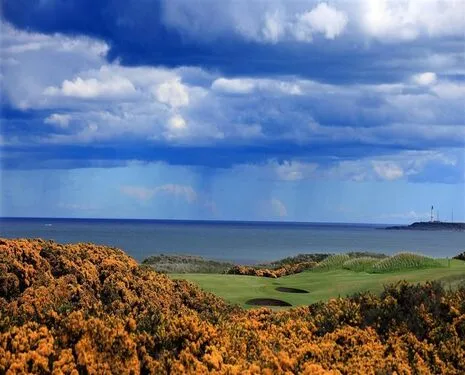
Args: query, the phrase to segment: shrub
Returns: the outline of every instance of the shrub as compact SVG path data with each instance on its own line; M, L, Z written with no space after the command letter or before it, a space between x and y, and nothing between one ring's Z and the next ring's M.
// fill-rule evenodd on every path
M270 269L258 267L246 266L235 266L229 269L226 273L228 274L243 275L263 277L277 278L298 273L314 268L318 264L315 262L302 262L302 263L287 265L274 269Z
M343 263L343 268L349 270L356 272L366 272L371 269L374 264L380 261L378 260L380 259L369 257L362 257L358 258L354 258L350 259Z
M465 251L453 257L453 259L455 259L465 261Z
M328 257L318 264L314 269L314 270L325 271L333 270L342 268L344 263L349 260L352 259L346 254L336 254Z
M414 269L430 268L441 267L441 264L439 262L432 258L415 253L403 252L384 259L374 264L369 272L378 273L382 273Z
M209 374L277 374L296 373L317 374L332 373L353 374L465 374L465 289L445 290L437 282L414 286L404 282L386 287L381 296L365 293L279 312L263 308L248 311L230 306L220 299L185 281L176 281L147 268L142 268L132 259L117 249L89 244L62 245L38 240L0 240L0 373L75 374Z
M299 254L295 256L285 258L272 262L268 264L264 264L265 267L269 267L278 268L287 265L310 262L314 262L318 263L322 261L333 254L321 253L313 253L311 254Z

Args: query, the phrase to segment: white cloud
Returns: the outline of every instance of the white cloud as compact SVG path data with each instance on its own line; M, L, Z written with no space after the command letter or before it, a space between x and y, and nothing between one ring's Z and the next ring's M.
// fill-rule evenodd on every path
M7 35L9 46L24 43L45 43L40 49L15 54L18 64L3 64L2 91L15 107L47 110L62 117L50 116L44 122L70 129L66 134L54 134L38 139L36 135L22 133L17 141L63 144L84 143L128 137L139 141L155 140L167 143L220 146L218 141L231 144L245 144L260 141L285 141L310 145L354 141L372 145L429 146L435 143L442 147L465 140L465 128L461 116L465 91L465 85L433 76L436 69L427 68L408 83L350 85L321 83L292 76L269 78L244 77L238 78L227 78L199 68L128 67L106 61L102 54L105 44L76 37L76 45L72 43L73 39L58 35L49 36L22 32L18 35ZM276 7L277 13L269 13L278 20L290 14L285 8ZM333 118L332 112L340 119L345 118L348 123L329 124L327 118ZM429 85L427 90L420 90L412 84L413 80ZM325 124L321 125L312 120L313 115L325 118ZM300 172L296 169L285 178L298 178ZM306 4L305 9L297 9L292 15L299 14L313 7ZM374 105L364 105L373 98ZM5 142L10 143L9 137L5 137Z
M291 31L297 40L309 42L313 39L313 34L318 33L324 34L327 39L334 39L343 32L348 22L348 18L346 14L330 6L323 2L317 5L313 10L297 15L297 19L290 27Z
M312 8L313 2L281 0L248 2L233 0L224 0L210 3L207 11L191 1L179 0L164 1L163 18L166 26L173 28L192 38L207 40L218 38L233 33L245 39L257 42L274 44L285 41L311 42L314 34L321 34L328 39L333 39L343 33L348 21L348 15L323 1Z
M425 73L420 73L413 76L412 78L415 83L419 85L426 86L432 85L432 84L436 83L437 79L436 73L432 72L423 72Z
M57 126L61 128L67 128L72 118L72 116L68 114L62 114L54 113L47 117L44 121L44 123Z
M66 79L80 71L85 67L99 66L104 63L106 54L109 48L105 42L81 36L70 37L59 34L48 35L18 30L9 25L2 22L0 26L2 30L0 49L2 71L4 75L1 91L8 99L12 105L25 109L50 106L51 98L43 95L44 89L50 86L58 86Z
M278 179L284 181L299 181L308 178L313 175L317 168L318 168L318 164L314 163L305 163L297 161L285 161L281 164L274 162L270 165L274 166Z
M349 181L360 182L373 179L372 173L372 169L368 165L366 160L361 159L359 160L345 160L336 162L331 166L327 167L318 177L323 179Z
M278 216L282 218L287 216L288 215L286 206L285 205L283 202L275 198L272 198L271 201L271 207L274 214L274 215Z
M166 125L166 130L164 133L165 138L170 140L180 138L186 137L188 134L188 127L186 122L182 116L178 114L176 114L170 117Z
M265 16L264 25L262 30L263 34L263 39L272 43L277 43L281 39L285 32L285 25L281 16L279 12L275 11L276 12L267 12Z
M181 78L176 78L166 82L164 82L154 89L154 93L156 98L159 102L167 104L173 108L179 108L177 107L187 106L189 103L189 95L187 87L181 83Z
M144 188L145 187L129 186L122 186L121 189L120 189L122 193L131 197L136 198L139 200L147 200L152 198L155 194L155 193L154 189Z
M328 163L320 164L311 161L299 160L288 160L281 163L271 159L262 164L245 164L233 166L234 172L242 176L247 175L272 181L285 181L297 183L306 180L326 180L359 182L384 180L391 181L413 177L420 174L427 168L432 165L438 168L445 166L456 166L458 162L457 157L454 153L446 153L438 151L405 151L395 154L362 158L351 160L339 160L335 159Z
M14 45L4 48L3 51L4 53L17 54L31 51L35 51L39 50L44 47L44 44L40 42L31 42L27 43L15 45Z
M83 144L91 142L108 140L117 138L122 136L136 138L146 138L151 134L156 133L161 134L163 129L162 123L163 117L163 113L160 109L158 113L153 110L147 113L143 111L135 104L126 105L126 108L120 108L111 102L109 110L101 110L73 111L71 120L68 125L69 132L65 134L50 134L42 140L44 143L57 144ZM100 108L102 104L98 103Z
M442 81L432 87L432 91L437 94L440 98L454 100L454 99L465 100L465 84L456 82Z
M150 188L135 186L122 186L120 189L121 193L137 199L143 201L149 200L156 196L160 194L169 195L177 198L181 198L185 200L189 203L194 203L197 199L197 194L194 189L190 186L186 185L170 184L166 184L154 188Z
M367 34L378 39L388 41L408 41L416 39L421 35L433 37L454 35L463 37L463 26L465 23L465 3L461 0L402 0L398 1L380 0L363 0L361 3L362 27Z
M232 168L239 174L248 174L252 176L261 178L272 181L282 181L295 182L310 179L316 177L318 174L317 170L319 166L317 163L294 160L287 160L280 162L276 160L272 159L264 163L260 164L244 164L236 165Z
M61 88L49 87L45 89L44 94L49 95L61 95L73 97L89 99L103 97L122 97L129 96L135 93L136 89L130 80L125 77L119 76L115 76L108 80L102 81L95 78L83 79L79 76L73 81L66 80L62 83Z
M169 126L170 130L175 131L182 131L186 129L187 127L186 123L182 116L178 115L175 115L169 119Z
M223 132L217 129L210 122L190 120L188 116L178 113L178 109L188 104L194 108L205 104L204 99L209 93L203 87L184 84L181 76L210 78L210 74L200 69L184 67L176 69L170 69L154 67L128 67L120 65L116 62L109 64L104 57L108 46L103 43L82 37L70 38L57 34L50 36L19 31L8 27L2 38L0 49L2 56L0 63L5 72L5 78L2 73L1 90L13 106L23 109L49 109L54 113L43 120L47 124L70 129L66 134L50 134L34 140L50 144L72 144L106 140L123 136L141 139L153 139L177 142L182 138L185 143L202 141L206 139L224 136ZM14 47L30 43L41 43L40 48L30 49L23 53L16 53L14 49L4 53L2 49L6 46ZM31 140L32 136L24 134L19 141ZM19 62L14 64L5 63L12 57Z
M465 3L461 0L335 0L324 2L308 0L304 1L281 0L253 1L223 0L219 2L209 2L208 10L200 7L195 2L183 0L164 0L163 19L166 26L174 29L193 39L209 40L236 35L246 40L274 44L287 41L311 42L317 34L330 40L339 37L345 33L353 35L361 33L385 42L411 41L423 36L433 38L447 36L457 36L463 38L463 26L465 22Z
M236 94L249 94L254 90L256 86L254 80L250 79L235 79L217 78L212 84L211 88L215 91Z
M276 81L271 81L270 87L271 91L274 91L289 95L299 95L303 94L301 88L298 83L292 82L278 81L274 80Z
M256 78L239 78L229 79L221 77L214 80L211 86L211 89L216 92L233 94L250 94L256 91L260 91L262 93L288 95L302 95L303 93L298 80L292 80L264 79Z
M456 165L457 159L451 155L447 155L438 151L404 151L396 154L373 157L368 157L355 160L345 161L340 161L326 169L321 171L321 174L315 174L315 177L329 179L359 181L378 180L394 181L401 179L407 179L421 173L432 163L438 165Z
M404 151L396 154L374 157L370 157L347 161L342 161L331 167L323 171L320 177L333 179L358 181L379 180L394 181L400 179L405 179L422 173L429 164L444 165L456 165L457 161L453 155L448 155L438 151Z
M373 168L377 175L383 179L390 181L399 179L404 176L404 170L400 166L395 163L387 161L372 161Z
M3 55L16 55L23 54L27 55L28 52L36 52L41 50L51 52L79 53L91 59L97 57L105 57L110 47L105 42L82 36L78 37L69 37L58 33L50 35L25 31L17 29L5 22L1 22L2 38L2 42L0 48Z

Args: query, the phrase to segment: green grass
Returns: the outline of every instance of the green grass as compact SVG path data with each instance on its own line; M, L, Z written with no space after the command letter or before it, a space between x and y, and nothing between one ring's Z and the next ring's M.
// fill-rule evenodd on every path
M207 274L170 274L172 278L189 280L198 284L205 290L212 292L232 303L251 308L243 304L251 298L275 298L283 300L295 306L308 304L340 296L342 297L359 292L368 291L378 293L383 290L383 285L402 280L415 283L441 279L446 287L452 287L460 285L465 281L465 261L451 260L449 269L447 259L436 259L442 267L413 270L394 271L389 273L377 273L355 272L341 268L322 272L308 271L276 279L250 276ZM295 294L278 292L274 289L279 286L283 286L307 290L309 294Z
M345 269L356 272L366 272L372 268L374 264L378 263L380 260L376 258L370 257L362 257L358 258L354 258L350 259L343 263L342 268Z
M369 271L373 273L387 273L395 271L401 271L403 270L414 269L433 268L442 266L438 261L432 258L418 254L413 253L403 252L404 253L399 253L375 263Z

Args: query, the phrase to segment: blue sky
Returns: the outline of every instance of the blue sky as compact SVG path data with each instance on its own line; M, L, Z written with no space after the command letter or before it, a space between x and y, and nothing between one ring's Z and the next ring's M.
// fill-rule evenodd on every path
M100 1L80 0L1 0L0 84L1 88L1 188L0 215L7 216L317 221L396 223L427 219L432 203L439 211L441 219L465 220L465 34L465 2L458 0L393 1L377 0L330 1L256 0L168 0Z

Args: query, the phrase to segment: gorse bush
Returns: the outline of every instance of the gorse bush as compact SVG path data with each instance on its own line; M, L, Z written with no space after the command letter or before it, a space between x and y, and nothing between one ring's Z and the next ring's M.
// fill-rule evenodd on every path
M455 259L465 261L465 251L453 257L453 259Z
M465 289L445 290L437 283L422 285L397 284L387 287L381 296L365 293L279 312L263 308L248 311L235 307L185 281L174 281L145 267L139 267L135 261L117 249L89 244L63 245L37 240L0 240L0 374L80 374L290 374L465 374Z
M264 268L260 267L246 266L235 266L230 268L226 273L228 274L243 275L274 278L277 278L298 273L308 270L313 269L318 263L310 261L308 262L304 262L284 265L278 268L272 269Z
M318 264L314 269L314 270L323 271L327 271L331 270L340 269L342 268L344 263L352 258L347 254L336 254L328 257Z
M413 253L403 252L384 259L374 264L369 272L377 273L381 273L413 269L441 267L440 263L434 259L429 257Z
M309 254L299 254L295 256L288 257L262 265L267 268L273 267L271 268L278 268L283 266L297 264L301 263L314 262L318 263L322 261L333 254L321 253L313 253Z
M379 258L365 257L362 257L358 258L353 258L348 260L344 262L342 268L356 272L366 272L370 270L375 263L379 262Z

